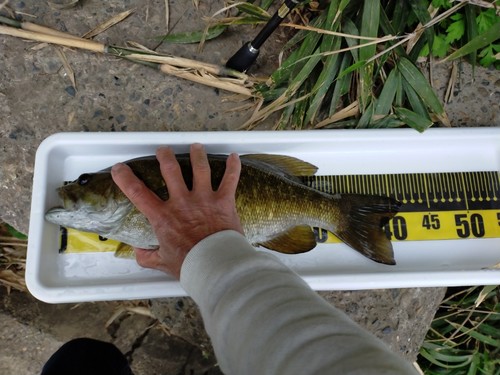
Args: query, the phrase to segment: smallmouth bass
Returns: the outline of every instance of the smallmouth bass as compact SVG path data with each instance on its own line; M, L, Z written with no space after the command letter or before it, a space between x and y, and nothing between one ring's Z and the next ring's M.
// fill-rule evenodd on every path
M399 210L400 203L388 197L352 194L328 194L307 186L299 178L314 175L318 169L313 165L293 157L267 154L249 154L240 156L242 167L236 194L236 206L245 235L252 244L287 254L295 254L309 251L317 245L312 227L321 227L333 233L348 245L365 256L377 262L391 265L395 264L391 242L386 237L383 227ZM153 249L158 248L158 241L148 221L126 197L112 180L110 168L94 173L84 173L76 180L57 189L63 203L62 207L55 207L46 212L45 219L52 223L84 231L96 233L104 237L119 241L134 247ZM155 155L125 161L143 182L163 200L168 200L168 193ZM217 189L224 174L227 155L208 154L208 158L212 173L212 187ZM175 155L180 165L188 189L192 188L192 171L189 154L179 154Z

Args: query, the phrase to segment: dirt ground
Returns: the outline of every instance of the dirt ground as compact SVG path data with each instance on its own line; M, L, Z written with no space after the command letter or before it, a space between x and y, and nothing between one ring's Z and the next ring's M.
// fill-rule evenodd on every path
M53 46L0 36L0 180L0 218L24 232L28 230L34 155L39 143L50 134L69 131L219 131L236 129L248 116L250 112L233 110L241 104L230 100L226 93L159 73L148 68L111 57L67 49L63 50L76 76L76 87L71 83ZM0 375L25 375L38 373L46 359L61 345L72 338L86 336L113 342L126 354L136 374L220 374L196 307L188 297L146 301L90 303L51 305L38 301L26 292L13 291L9 294L5 288L0 287ZM433 315L444 293L444 288L417 289L328 292L320 294L408 358L414 360ZM49 7L49 1L27 0L10 0L9 7L26 20L81 35L112 16L129 9L136 9L130 17L94 38L105 43L122 45L129 39L153 48L159 44L155 37L166 32L164 0L82 0L75 8L60 10ZM452 99L446 106L453 126L500 126L500 77L497 71L477 68L474 74L468 64L459 62L457 66L457 81ZM229 31L198 52L197 46L162 44L159 51L222 65L255 31L250 28ZM170 1L170 28L175 32L201 30L204 26L203 17L211 16L223 7L223 1L201 0L197 9L191 1ZM264 75L277 67L277 53L286 36L279 30L263 50L253 72ZM450 66L439 65L433 68L433 82L442 97L449 80Z

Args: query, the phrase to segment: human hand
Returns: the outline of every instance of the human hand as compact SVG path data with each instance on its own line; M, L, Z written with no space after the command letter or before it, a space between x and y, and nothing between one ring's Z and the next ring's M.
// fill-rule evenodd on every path
M228 156L225 173L217 191L213 191L211 183L211 172L206 153L202 144L192 144L190 151L190 158L193 171L193 186L191 191L187 188L174 153L171 148L159 148L156 154L169 196L168 200L163 201L138 178L127 165L120 163L113 166L111 173L114 181L135 206L144 214L152 226L159 242L159 250L148 250L135 248L137 262L143 267L158 269L168 273L179 279L181 266L188 252L200 241L210 235L223 230L235 230L243 234L239 217L236 211L235 200L235 194L241 170L241 164L237 154L232 154Z

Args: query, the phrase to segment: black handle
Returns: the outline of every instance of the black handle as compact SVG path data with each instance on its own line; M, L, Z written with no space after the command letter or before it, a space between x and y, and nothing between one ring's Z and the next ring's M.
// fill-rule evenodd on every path
M247 43L236 52L226 63L226 67L237 70L244 73L255 61L259 53L259 49L262 45L274 31L295 6L299 4L301 0L285 0L285 1L259 33L252 41Z

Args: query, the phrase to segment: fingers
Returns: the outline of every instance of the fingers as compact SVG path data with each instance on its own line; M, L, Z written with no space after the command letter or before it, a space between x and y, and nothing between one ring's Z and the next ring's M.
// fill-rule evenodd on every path
M160 169L165 182L166 183L168 192L170 197L175 196L179 196L188 192L182 173L181 169L178 162L172 149L168 147L163 147L158 149L156 155L158 160L160 164Z
M137 263L142 267L146 268L155 269L161 270L170 274L178 279L180 278L180 269L181 265L180 265L174 269L164 262L161 257L158 250L150 250L138 248L134 248ZM179 270L175 270L178 268Z
M112 167L111 174L113 179L116 184L133 204L148 218L154 216L157 210L158 205L163 201L148 188L144 184L133 172L127 164L119 163Z
M193 173L193 190L207 190L212 191L211 176L211 172L210 167L205 149L201 144L196 143L196 144L191 145L190 152L190 157Z
M241 162L239 158L238 154L234 153L228 156L226 163L226 169L220 185L218 191L220 194L233 197L235 196L237 187L239 181L241 170Z

